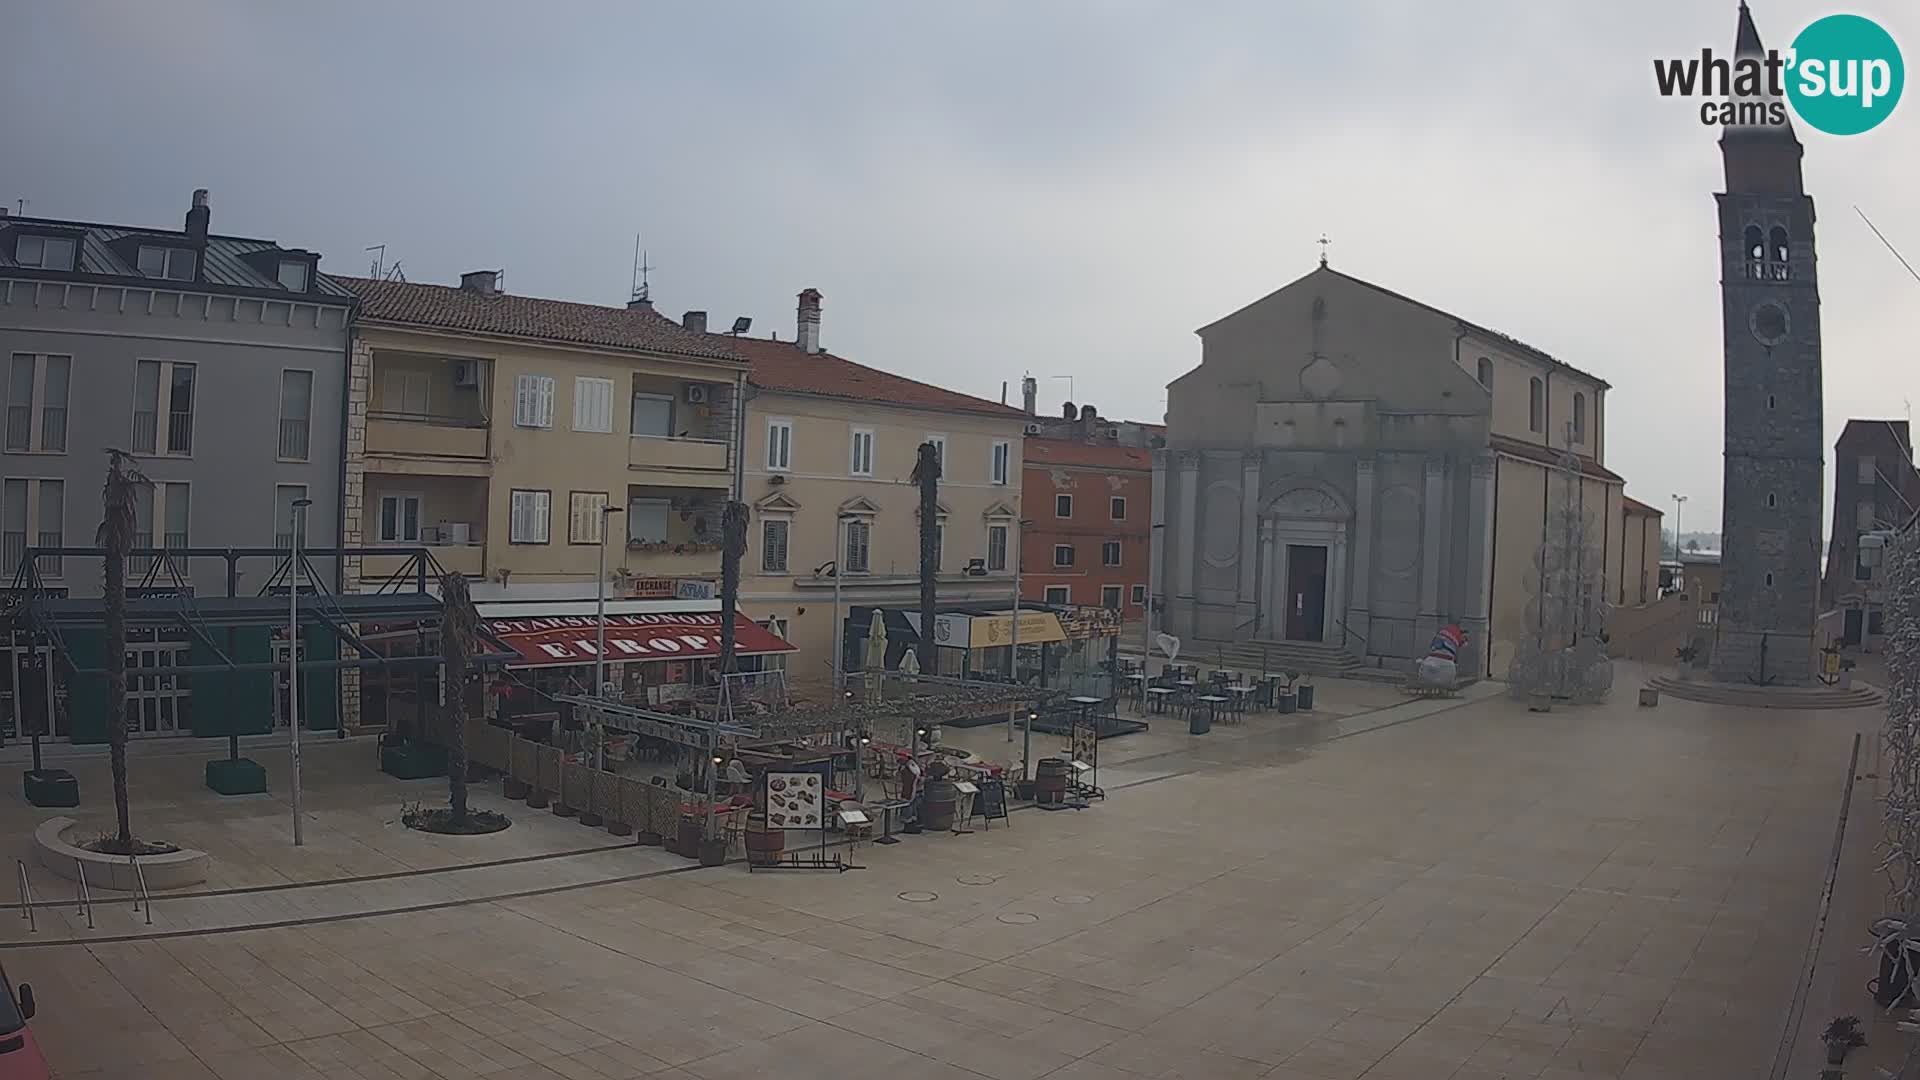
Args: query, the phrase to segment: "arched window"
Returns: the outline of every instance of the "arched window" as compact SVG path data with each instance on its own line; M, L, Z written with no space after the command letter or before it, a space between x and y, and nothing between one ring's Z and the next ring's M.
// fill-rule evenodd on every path
M1491 359L1483 356L1478 359L1477 366L1477 377L1482 386L1490 390L1492 389L1493 373L1493 365Z
M1768 247L1769 275L1773 280L1784 281L1790 277L1788 232L1785 227L1777 225L1770 230Z
M1750 224L1744 228L1744 246L1746 259L1757 262L1766 259L1765 242L1762 230L1758 225Z
M1531 431L1538 433L1544 431L1544 386L1541 378L1533 377L1530 381L1529 410L1529 426Z
M1577 392L1573 395L1572 404L1572 438L1575 443L1582 444L1586 443L1586 399L1584 393Z

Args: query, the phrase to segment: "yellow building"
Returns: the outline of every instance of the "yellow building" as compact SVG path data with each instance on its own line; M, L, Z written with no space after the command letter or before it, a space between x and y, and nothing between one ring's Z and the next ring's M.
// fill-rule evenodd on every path
M612 611L629 615L717 606L720 513L735 481L738 409L747 369L722 339L687 330L640 301L624 309L508 295L499 291L495 272L464 274L458 287L363 279L339 279L361 299L350 364L344 543L428 550L441 568L466 574L485 618L579 616L578 603L594 600L603 522ZM398 553L348 561L349 585L370 592L410 566L411 555Z
M742 497L753 513L742 585L742 611L799 647L787 670L792 681L824 681L831 673L836 561L845 606L912 607L918 603L919 495L910 479L919 446L930 439L941 448L939 602L1011 604L1018 533L1024 414L1021 410L867 367L824 350L820 342L820 293L801 292L795 340L725 338L750 367ZM691 313L696 325L704 328L704 313Z

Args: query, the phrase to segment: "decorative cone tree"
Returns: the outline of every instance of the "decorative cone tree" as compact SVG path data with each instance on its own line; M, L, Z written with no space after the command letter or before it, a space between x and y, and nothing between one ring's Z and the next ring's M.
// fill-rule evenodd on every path
M1611 664L1606 655L1604 629L1609 608L1605 599L1604 561L1597 543L1598 533L1582 500L1581 462L1573 448L1573 431L1569 424L1566 447L1553 476L1559 488L1559 500L1551 507L1526 585L1529 592L1526 616L1531 632L1521 642L1509 670L1510 693L1523 699L1543 697L1589 704L1604 699L1611 688Z
M920 670L927 675L937 674L936 647L933 630L937 597L937 570L939 539L938 506L938 487L942 470L938 448L929 440L919 445L917 461L910 478L919 488L919 538L920 624L917 651Z
M126 660L127 628L126 564L136 529L136 497L139 486L151 483L134 465L132 456L109 448L109 467L103 490L103 518L95 542L105 549L103 597L107 675L107 727L113 793L117 822L116 846L125 854L134 851L127 780L127 693ZM49 664L48 685L51 693L53 673Z

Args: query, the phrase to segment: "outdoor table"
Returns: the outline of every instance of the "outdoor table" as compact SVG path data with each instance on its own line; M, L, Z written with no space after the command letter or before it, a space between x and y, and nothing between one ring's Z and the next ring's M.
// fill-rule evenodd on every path
M1248 710L1250 701L1260 688L1254 685L1231 685L1226 688L1231 697L1234 712L1243 713Z
M1261 700L1264 707L1271 708L1277 708L1278 686L1289 680L1290 676L1284 673L1265 672L1260 675L1260 685L1262 689Z
M1141 672L1134 672L1124 676L1128 699L1137 702L1141 701L1146 684L1147 676Z
M1145 690L1148 706L1153 713L1160 714L1165 714L1168 699L1174 696L1176 692L1173 688L1165 687L1150 687Z
M892 844L900 842L893 834L893 826L899 813L913 804L908 800L889 800L874 804L869 804L869 808L880 811L882 822L882 835L872 842L878 844Z

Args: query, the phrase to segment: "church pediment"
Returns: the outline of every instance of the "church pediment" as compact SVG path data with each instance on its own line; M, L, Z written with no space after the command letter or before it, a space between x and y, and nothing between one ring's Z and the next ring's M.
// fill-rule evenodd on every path
M841 503L838 510L842 513L869 516L876 515L881 512L879 506L864 496L857 496Z
M1283 481L1268 488L1269 492L1279 491L1265 499L1261 516L1286 518L1343 519L1351 516L1351 511L1346 502L1338 493L1318 485Z
M949 509L945 503L936 500L936 511L937 517L945 518L949 513ZM915 520L920 519L920 507L916 504L914 511Z
M762 513L793 513L801 509L801 504L784 490L777 490L755 501L755 509Z
M1018 516L1018 512L1003 501L995 501L983 511L982 517L989 520L1000 519L1011 519Z

